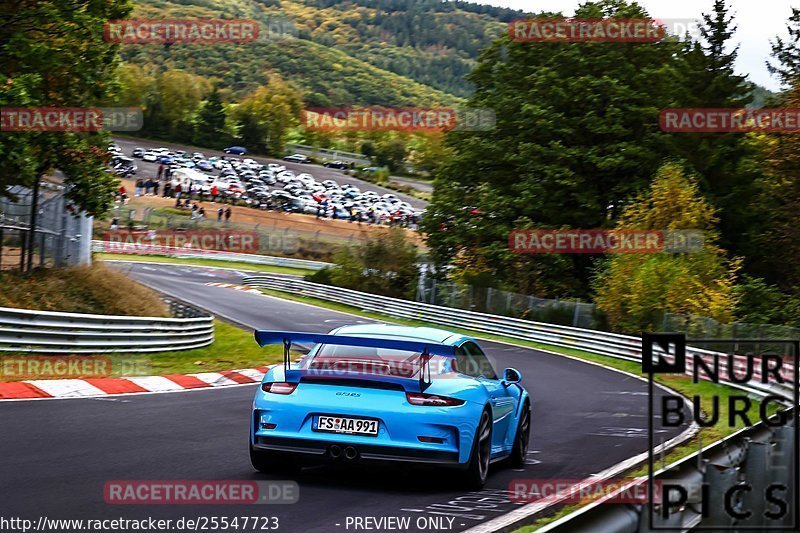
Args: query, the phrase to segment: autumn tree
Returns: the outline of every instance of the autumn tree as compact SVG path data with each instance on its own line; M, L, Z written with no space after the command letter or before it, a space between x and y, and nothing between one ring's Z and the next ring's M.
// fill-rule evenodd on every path
M615 330L631 333L654 330L658 326L665 312L706 316L722 322L732 322L736 301L734 279L738 266L737 261L728 261L724 250L718 246L717 218L714 209L703 196L695 179L686 177L681 165L671 163L663 166L656 175L649 189L625 208L616 226L620 230L702 230L705 239L700 249L682 253L616 254L608 259L595 281L596 296L595 301L599 309L607 315L610 326Z
M242 144L252 151L269 153L277 155L282 154L289 129L298 122L302 106L302 99L296 88L285 82L278 74L271 74L267 84L259 88L233 109L233 117L238 125L238 136Z

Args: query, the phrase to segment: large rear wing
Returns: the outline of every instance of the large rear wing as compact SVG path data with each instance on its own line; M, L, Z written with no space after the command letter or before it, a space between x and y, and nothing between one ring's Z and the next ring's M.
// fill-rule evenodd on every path
M346 346L368 347L420 353L419 390L424 390L430 383L430 373L429 360L431 356L435 355L454 358L457 350L455 346L415 340L402 340L374 337L364 337L345 335L336 335L302 332L266 330L256 330L254 336L257 343L262 347L268 344L283 344L284 348L283 360L285 377L287 381L299 381L303 375L302 371L290 370L290 362L289 351L293 343L306 344L324 344ZM409 379L405 378L387 379L384 375L383 380L403 382L404 386L408 384ZM314 374L320 377L320 371Z

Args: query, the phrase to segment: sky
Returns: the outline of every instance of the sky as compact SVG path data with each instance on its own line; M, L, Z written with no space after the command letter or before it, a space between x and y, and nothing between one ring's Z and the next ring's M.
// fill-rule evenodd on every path
M769 42L778 35L785 36L789 34L786 30L788 19L791 14L791 6L800 7L800 0L728 0L728 5L735 17L734 23L738 26L738 30L731 41L740 45L736 66L738 74L748 75L750 80L773 91L780 89L780 82L769 74L765 62L770 56L771 50ZM637 0L655 19L699 19L702 12L709 13L713 10L713 0ZM575 7L584 2L580 0L471 0L478 3L512 8L530 12L539 12L544 11L561 12L567 16L574 14Z

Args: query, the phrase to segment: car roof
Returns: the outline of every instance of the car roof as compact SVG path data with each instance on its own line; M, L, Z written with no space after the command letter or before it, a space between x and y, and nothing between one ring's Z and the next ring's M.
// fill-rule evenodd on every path
M380 337L411 338L449 345L457 345L470 338L461 334L441 329L428 327L422 327L400 326L396 325L379 323L380 324L363 324L342 326L331 331L330 334L339 335L358 335Z

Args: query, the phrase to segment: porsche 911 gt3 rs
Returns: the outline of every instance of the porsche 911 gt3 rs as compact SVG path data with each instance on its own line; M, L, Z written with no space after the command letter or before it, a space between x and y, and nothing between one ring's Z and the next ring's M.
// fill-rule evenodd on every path
M284 364L272 368L263 379L253 402L249 443L252 466L261 472L282 473L314 461L399 461L446 466L458 469L470 486L481 487L485 483L491 462L506 460L514 467L523 467L529 442L531 401L517 370L508 367L499 378L476 341L460 334L433 328L372 324L339 327L328 334L261 330L254 332L258 344L284 344ZM289 348L294 343L314 346L298 363L289 363Z

